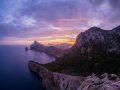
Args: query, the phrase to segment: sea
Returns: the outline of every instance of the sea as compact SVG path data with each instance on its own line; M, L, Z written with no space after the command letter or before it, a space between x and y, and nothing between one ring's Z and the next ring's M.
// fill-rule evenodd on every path
M28 61L32 60L44 64L55 60L55 58L46 54L42 52L38 52L32 51L31 50L25 51L25 46L21 45L0 45L0 90L43 90L42 83L42 81L31 72L30 71L28 67Z

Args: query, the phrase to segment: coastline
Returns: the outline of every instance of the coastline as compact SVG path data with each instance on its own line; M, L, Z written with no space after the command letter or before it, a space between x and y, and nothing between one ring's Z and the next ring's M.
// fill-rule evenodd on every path
M107 73L104 74L99 77L94 74L93 74L90 76L85 77L79 76L73 76L59 73L55 72L53 72L47 69L40 64L36 62L32 61L29 61L28 66L30 70L31 71L36 75L41 78L42 78L42 84L45 89L46 90L102 90L100 89L107 90L119 90L120 88L120 80L118 76L111 75L111 78L109 77ZM114 79L111 79L112 78L114 77Z

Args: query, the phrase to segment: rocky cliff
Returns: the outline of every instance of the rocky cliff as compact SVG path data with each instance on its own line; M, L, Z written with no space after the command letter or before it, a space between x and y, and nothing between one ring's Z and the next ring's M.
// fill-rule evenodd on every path
M41 52L45 52L45 53L55 57L61 57L63 55L63 51L60 49L53 46L45 46L41 44L36 41L30 46L30 49L36 51Z
M110 53L119 54L120 52L120 26L117 27L111 30L105 30L95 27L93 27L89 29L84 32L80 33L77 38L75 43L74 48L78 49L80 52L80 53L84 54L89 53L93 53L93 54L97 53L101 54L100 53L108 54Z
M52 72L47 69L41 65L35 62L31 61L30 60L29 65L30 70L40 77L42 78L42 82L45 89L46 90L120 90L120 80L118 76L114 74L109 75L106 73L102 75L99 77L98 77L94 74L93 74L90 76L85 77L79 76L72 76L64 74L63 74Z
M93 27L79 34L76 41L74 45L71 49L68 50L69 52L61 57L57 58L56 61L42 65L39 64L34 62L29 62L29 66L30 70L36 74L43 79L43 84L46 89L47 90L120 90L120 80L118 76L120 75L120 30L120 26L117 27L111 30L103 30L99 28L95 27ZM76 76L71 76L71 75L75 75ZM108 72L109 74L109 75L107 74ZM63 73L65 74L60 74ZM91 74L94 73L96 74ZM89 56L90 54L90 58Z

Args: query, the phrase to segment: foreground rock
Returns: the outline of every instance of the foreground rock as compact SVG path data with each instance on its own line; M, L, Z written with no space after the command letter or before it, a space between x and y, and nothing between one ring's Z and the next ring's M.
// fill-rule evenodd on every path
M106 73L102 75L101 76L100 78L98 77L94 74L93 74L90 76L85 77L77 76L72 76L64 74L63 74L52 72L45 68L41 65L35 62L31 61L30 60L28 67L29 65L29 69L37 75L42 78L43 87L47 90L120 90L120 80L117 76L117 75L114 74L110 75L106 74ZM113 78L114 78L114 80L110 79Z

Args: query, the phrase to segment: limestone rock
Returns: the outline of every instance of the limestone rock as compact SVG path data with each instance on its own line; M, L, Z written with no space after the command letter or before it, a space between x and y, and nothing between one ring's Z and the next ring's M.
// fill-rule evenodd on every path
M98 77L94 74L92 74L92 76L83 77L81 76L72 76L64 74L52 72L45 68L41 65L38 63L31 61L29 63L29 69L37 75L42 78L42 82L44 87L45 87L45 90L120 90L120 79L116 80L111 80L107 77L110 76L106 73L105 73L102 75L100 75L104 78L100 78ZM111 74L113 75L109 75L113 78L114 77L118 77L114 74Z
M105 30L95 27L93 27L87 30L86 31L79 34L73 47L78 50L81 50L79 51L83 54L84 52L84 54L89 53L99 53L103 54L101 53L108 54L112 54L116 55L115 54L119 55L120 53L120 26L117 27L111 30Z

